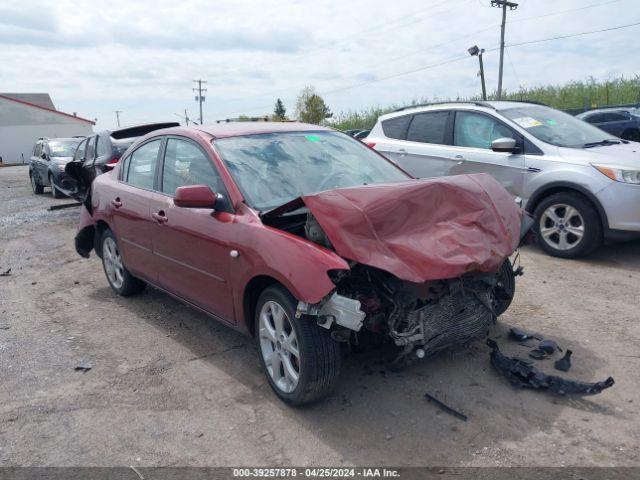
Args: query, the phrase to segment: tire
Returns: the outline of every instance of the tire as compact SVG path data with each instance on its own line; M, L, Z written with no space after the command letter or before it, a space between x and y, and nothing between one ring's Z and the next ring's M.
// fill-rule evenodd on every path
M110 286L116 294L124 297L133 295L139 293L144 290L146 283L131 274L124 265L118 247L116 238L111 230L106 229L102 235L101 240L101 247L103 268Z
M596 250L601 244L603 234L601 221L598 213L592 203L580 194L572 192L560 192L545 198L539 203L535 210L534 215L535 222L534 227L539 244L544 251L552 256L563 258L578 258L589 254Z
M44 189L44 188L38 181L33 172L30 172L29 177L30 175L30 181L33 192L33 193L38 195L43 193Z
M56 188L53 177L51 174L49 177L49 181L51 188L51 193L54 199L59 199L64 197L65 196L61 191Z
M497 318L504 313L509 307L515 295L515 276L513 266L508 258L503 263L497 275L497 280L498 282L494 290L494 311Z
M279 398L289 405L298 406L316 401L330 393L338 381L341 365L340 345L331 338L330 331L318 326L314 318L303 316L297 319L295 315L297 302L287 290L278 284L264 290L258 299L255 318L256 341L261 365L271 387ZM278 329L277 317L281 311L283 315L281 322L282 328ZM289 372L298 373L295 383Z

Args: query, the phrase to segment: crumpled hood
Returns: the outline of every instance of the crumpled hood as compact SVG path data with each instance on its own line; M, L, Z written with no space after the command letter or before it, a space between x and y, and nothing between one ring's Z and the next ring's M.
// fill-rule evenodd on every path
M404 280L419 283L430 280L454 278L471 271L496 271L507 256L514 252L519 244L522 212L508 192L489 174L477 174L414 180L405 182L345 188L321 192L301 197L330 240L337 254L347 259L385 270Z

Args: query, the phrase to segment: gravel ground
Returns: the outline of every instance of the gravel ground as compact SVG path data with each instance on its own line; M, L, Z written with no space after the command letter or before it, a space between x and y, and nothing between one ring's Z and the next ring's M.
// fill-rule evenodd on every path
M397 374L378 361L377 352L354 354L346 358L342 379L333 397L307 408L290 409L275 398L261 372L253 342L153 289L131 299L117 298L108 287L98 258L81 259L72 248L78 208L47 212L48 205L70 202L31 194L25 167L0 168L0 272L11 268L11 276L0 277L0 466L71 466L366 465L525 466L640 466L640 324L640 243L604 247L589 259L573 261L550 258L534 247L524 249L521 256L526 275L519 277L515 302L492 332L509 351L522 347L507 343L505 329L512 325L541 332L574 351L571 377L593 382L613 375L617 385L597 396L580 398L560 398L547 393L514 389L489 366L488 349L482 342L427 359ZM469 416L467 423L450 416L423 399L427 391ZM87 374L73 369L82 360L94 366Z

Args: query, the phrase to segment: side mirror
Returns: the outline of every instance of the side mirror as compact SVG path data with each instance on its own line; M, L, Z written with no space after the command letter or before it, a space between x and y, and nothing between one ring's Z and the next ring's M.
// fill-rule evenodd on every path
M503 138L499 138L491 142L491 149L496 152L505 152L514 153L517 149L517 141L512 138Z
M173 201L176 206L186 208L208 208L215 209L218 195L211 190L211 188L205 185L192 185L188 186L178 187L175 192Z
M40 156L41 156L42 159L46 160L47 158L47 156L45 152L42 152Z

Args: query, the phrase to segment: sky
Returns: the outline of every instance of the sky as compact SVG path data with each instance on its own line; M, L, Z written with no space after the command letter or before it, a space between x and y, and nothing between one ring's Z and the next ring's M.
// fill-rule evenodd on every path
M119 110L122 125L151 121L182 120L177 114L198 118L198 106L193 93L194 79L207 79L204 107L204 123L245 115L271 114L276 98L281 98L292 116L296 97L304 86L314 86L335 114L377 106L402 105L421 98L444 99L480 94L477 57L469 56L466 49L475 44L486 49L484 57L488 91L497 89L501 12L486 0L179 0L55 1L24 0L0 3L0 92L49 92L57 109L97 121L96 130L113 128L116 124L115 110ZM617 30L506 48L503 85L506 90L594 78L601 80L640 74L637 50L640 25ZM507 14L506 45L609 28L640 22L639 0L519 0L519 7Z

